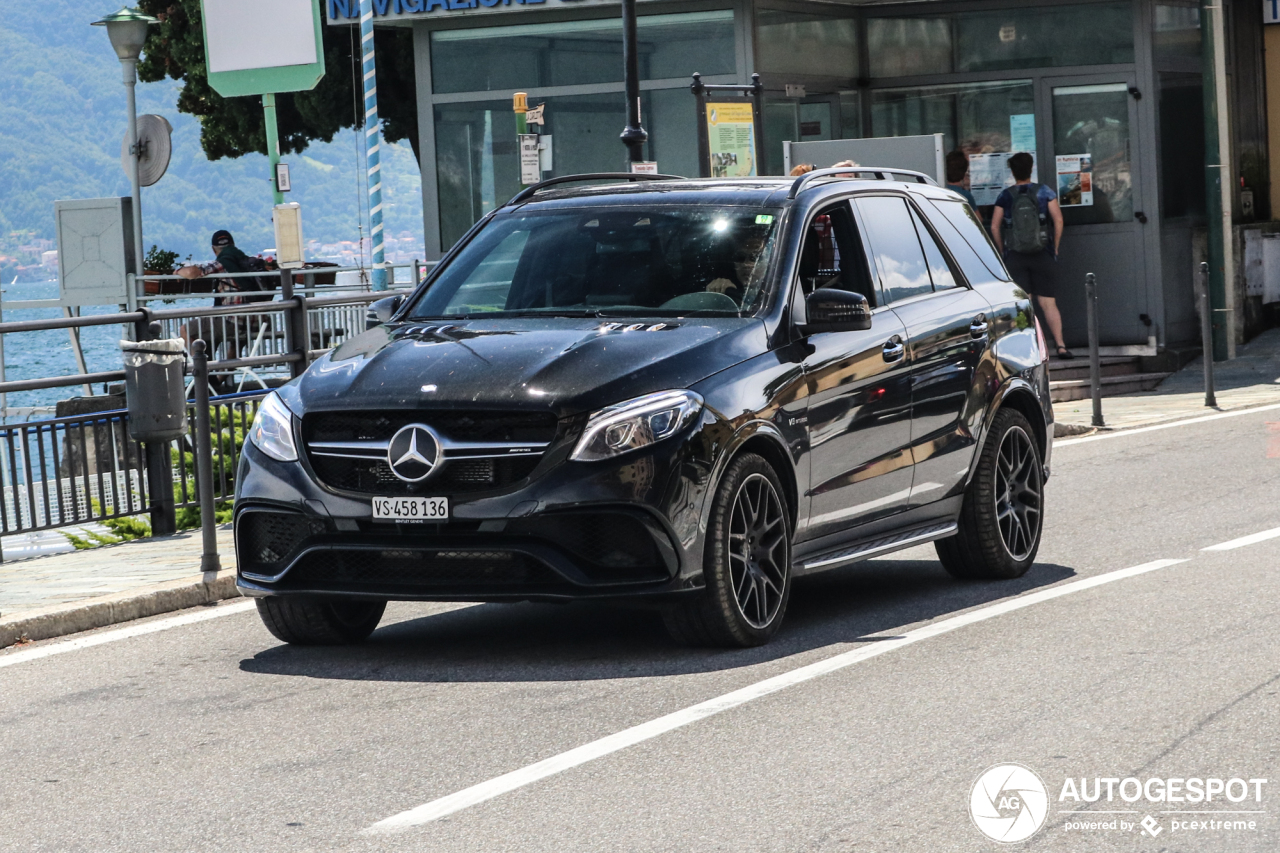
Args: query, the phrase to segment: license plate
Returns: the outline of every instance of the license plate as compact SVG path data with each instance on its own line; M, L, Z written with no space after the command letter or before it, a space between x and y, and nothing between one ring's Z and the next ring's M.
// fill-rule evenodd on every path
M400 522L422 522L447 520L449 516L449 502L447 497L374 497L372 501L373 515L374 520L388 520Z

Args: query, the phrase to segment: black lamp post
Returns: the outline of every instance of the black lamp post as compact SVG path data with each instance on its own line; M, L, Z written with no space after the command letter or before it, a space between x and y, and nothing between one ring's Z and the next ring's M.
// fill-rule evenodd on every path
M637 40L636 0L622 0L623 48L625 92L627 103L627 124L620 136L621 140L628 149L628 164L644 161L643 146L649 136L641 125Z

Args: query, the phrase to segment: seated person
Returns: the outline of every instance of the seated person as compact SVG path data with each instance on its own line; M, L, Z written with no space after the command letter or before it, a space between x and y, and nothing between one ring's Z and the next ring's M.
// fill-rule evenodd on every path
M745 235L735 248L732 263L732 273L728 275L719 275L707 285L706 291L722 293L741 303L746 287L751 281L757 263L764 249L765 243L765 234L757 231L752 231ZM727 268L723 273L729 274Z

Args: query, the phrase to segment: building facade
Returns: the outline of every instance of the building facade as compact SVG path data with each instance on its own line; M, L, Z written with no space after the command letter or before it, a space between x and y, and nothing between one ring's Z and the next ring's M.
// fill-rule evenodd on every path
M663 173L698 175L696 117L689 76L698 71L707 83L745 83L758 71L765 85L763 174L782 174L782 142L943 133L947 148L978 154L1032 149L1040 182L1057 185L1062 159L1086 155L1093 165L1089 191L1065 206L1062 304L1070 344L1084 340L1084 275L1098 275L1104 346L1178 345L1198 338L1191 276L1203 254L1205 196L1200 14L1198 4L1176 0L1099 0L1069 3L986 0L864 4L799 0L640 0L638 25L643 125L651 136L645 154ZM427 252L437 257L475 221L519 190L519 160L511 93L527 91L530 105L545 104L544 134L551 137L547 176L625 168L622 44L618 5L604 0L375 0L376 25L413 27ZM1226 2L1236 222L1271 217L1262 16L1255 3ZM348 23L355 10L342 0L326 0L332 24Z

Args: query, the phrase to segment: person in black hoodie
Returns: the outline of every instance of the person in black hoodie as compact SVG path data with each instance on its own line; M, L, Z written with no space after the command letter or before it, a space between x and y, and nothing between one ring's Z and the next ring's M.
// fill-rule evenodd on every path
M212 237L211 244L215 259L209 262L185 266L176 270L176 275L189 280L222 273L238 273L259 271L256 267L250 266L249 257L234 244L233 236L226 230L217 230ZM194 325L195 337L204 339L211 352L229 338L235 338L237 346L248 341L243 339L256 332L257 321L244 317L211 317L198 319ZM259 289L256 279L245 278L217 280L212 290L224 296L215 297L215 305L241 304L250 300L240 294L245 291ZM185 324L181 330L181 336L189 346L192 330Z

